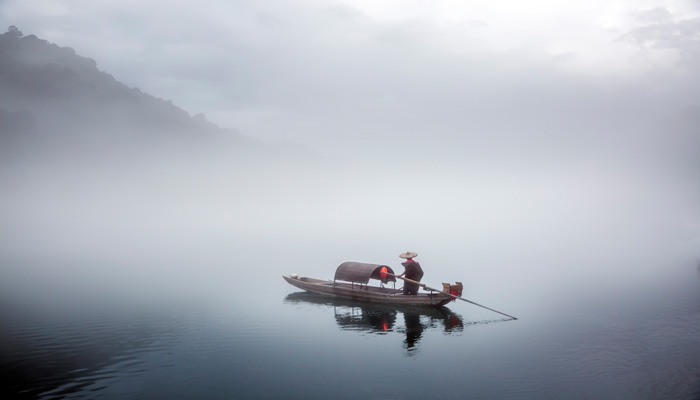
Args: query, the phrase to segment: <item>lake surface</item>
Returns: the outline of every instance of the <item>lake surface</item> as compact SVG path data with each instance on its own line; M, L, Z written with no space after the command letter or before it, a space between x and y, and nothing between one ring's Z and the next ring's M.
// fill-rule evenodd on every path
M28 162L0 173L4 190L0 202L0 370L2 398L199 399L700 399L700 218L695 188L686 180L650 179L649 173L607 169L596 164L503 169L500 163L462 168L374 168L330 172L316 167L289 169L282 163L267 171L264 164L216 164L208 168L176 164L97 170L82 166L58 168ZM437 287L443 282L463 281L465 298L519 318L514 320L461 301L439 310L377 308L305 295L281 279L290 273L331 280L337 266L346 261L386 264L400 271L398 253L417 251L428 286Z
M490 287L491 297L476 283L468 283L463 297L520 317L516 321L460 301L439 309L398 309L337 300L301 292L283 281L280 274L255 272L223 284L211 284L210 296L194 301L125 301L123 297L62 298L60 304L3 301L2 368L3 390L14 398L158 398L267 399L290 398L319 399L487 398L510 399L700 399L700 282L697 268L670 268L663 282L625 279L633 290L592 290L582 295L578 286L560 288L559 295L540 302L528 288L521 287L516 294L504 295L499 287ZM425 281L432 283L427 265Z

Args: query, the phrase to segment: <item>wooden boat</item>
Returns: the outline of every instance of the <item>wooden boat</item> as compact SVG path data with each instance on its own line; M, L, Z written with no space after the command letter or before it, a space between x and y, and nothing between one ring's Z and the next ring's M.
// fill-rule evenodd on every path
M321 307L325 306L333 308L336 322L341 329L346 330L360 331L384 334L395 326L397 318L403 316L403 320L408 323L418 321L422 318L427 322L424 326L433 329L443 327L446 333L458 331L462 331L464 326L461 316L453 312L445 306L431 307L420 307L401 305L373 303L306 292L295 292L287 295L283 302L289 304L309 304ZM420 321L418 325L424 325Z
M404 295L402 290L395 287L396 280L394 271L389 267L385 265L350 262L344 262L336 270L334 280L324 280L306 277L302 277L295 275L282 276L287 282L296 287L312 293L382 304L429 307L437 307L442 306L453 300L453 296L424 287L428 292L414 295ZM461 296L462 286L459 282L455 285L443 284L447 292L457 296ZM379 286L369 286L370 279L379 281ZM389 282L395 283L392 288L386 287Z

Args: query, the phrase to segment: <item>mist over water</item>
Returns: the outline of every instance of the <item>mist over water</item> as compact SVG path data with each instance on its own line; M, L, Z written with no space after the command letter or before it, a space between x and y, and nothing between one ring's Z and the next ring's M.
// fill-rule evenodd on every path
M644 394L695 393L683 385L697 385L696 349L687 332L697 332L698 234L697 194L690 181L603 159L596 163L574 159L548 163L547 154L527 160L423 158L378 159L358 153L332 158L314 152L297 158L264 153L231 157L180 149L172 152L128 152L85 162L81 154L47 155L46 160L7 160L2 170L2 291L4 319L27 334L12 330L6 342L10 362L31 348L55 342L54 358L88 369L66 375L61 364L43 374L71 384L54 393L49 380L43 387L48 398L91 390L107 398L133 393L167 396L185 393L209 380L231 397L260 398L293 393L321 399L321 394L291 379L311 379L280 366L296 359L317 375L329 370L301 355L313 340L321 351L346 359L340 348L386 348L386 362L401 371L405 355L416 361L411 368L430 374L424 367L441 355L459 367L481 372L462 384L478 394L522 399L535 392L547 397L577 393L632 398L629 391L614 389L619 382L593 370L616 374L643 362L646 372L624 375L623 388L635 387L649 379L671 382L655 388L642 385ZM285 301L285 297L297 291L280 278L291 273L331 280L336 266L345 261L384 263L400 270L398 254L407 250L418 251L428 286L462 280L466 298L519 317L519 321L477 324L500 316L462 302L448 305L465 328L438 339L443 319L392 311L386 342L379 342L371 331L338 330L333 321L356 320L361 312L370 322L373 314L360 308ZM190 386L176 384L167 390L135 389L136 381L160 382L158 371L168 371L169 376L190 376ZM256 383L269 378L286 380L290 386L279 392L261 392ZM564 389L553 382L573 379L560 371L576 366L586 372ZM450 398L452 382L443 376L427 386ZM206 379L188 366L201 358L212 375ZM417 349L405 347L413 325L418 320ZM41 359L28 357L27 371L40 371ZM506 385L486 378L494 370L502 370ZM522 369L535 357L543 358L541 369ZM661 339L672 356L655 349ZM398 391L397 397L412 397L411 391ZM337 390L338 386L321 385L318 389ZM223 378L227 370L240 378ZM49 331L53 339L35 335ZM348 372L331 370L329 377ZM345 387L350 398L358 393ZM47 329L36 329L39 320Z
M524 149L518 157L503 157L498 154L462 158L424 154L419 148L377 158L358 149L336 158L313 152L295 158L266 153L224 155L186 150L128 151L90 155L77 150L22 159L6 158L2 173L2 255L7 273L16 278L3 281L7 291L23 296L34 292L41 299L45 293L66 294L90 290L88 297L128 290L135 295L171 298L200 294L212 297L211 285L226 285L232 277L269 280L289 272L329 276L340 262L350 260L394 264L397 253L411 249L418 251L425 262L429 281L454 280L474 281L469 290L484 290L496 296L514 291L521 302L528 292L541 293L564 284L612 289L622 281L657 283L684 270L690 275L697 260L698 227L697 185L671 169L662 171L652 162L622 154L619 159Z
M480 82L482 97L431 104L453 85L435 85L435 76L420 88L398 85L395 97L415 95L416 101L355 108L362 96L322 106L315 121L313 96L305 96L287 117L301 121L271 136L307 139L293 144L266 143L218 128L173 106L106 78L89 60L78 58L82 71L109 95L98 97L89 85L72 85L74 76L58 66L20 65L7 69L19 75L36 66L53 96L33 92L11 79L0 97L0 188L0 311L3 325L0 347L3 390L29 398L97 397L276 398L346 398L478 397L495 398L697 398L700 391L699 334L700 190L697 184L697 107L663 121L657 118L692 97L656 109L649 93L635 100L636 90L609 89L598 80L585 80L593 89L557 74L563 88L545 85L542 76L527 85L520 75L494 88ZM400 271L398 253L417 251L429 286L458 281L465 283L464 297L520 318L514 322L464 302L449 303L448 310L383 309L304 296L280 278L289 273L330 280L340 262L351 261L387 264ZM50 44L15 34L3 37L6 52L18 43L39 49ZM75 52L51 48L71 68ZM404 384L391 393L379 377ZM280 121L258 128L262 131L280 129ZM501 82L496 72L486 82ZM426 378L404 383L414 375Z

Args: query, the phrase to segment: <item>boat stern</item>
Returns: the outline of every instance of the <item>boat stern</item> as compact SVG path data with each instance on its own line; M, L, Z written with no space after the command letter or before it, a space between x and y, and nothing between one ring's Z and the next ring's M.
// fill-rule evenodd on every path
M442 282L443 288L443 292L448 293L452 296L461 297L463 289L463 285L462 282L456 282L455 284L443 283ZM455 297L453 297L451 301L455 301Z

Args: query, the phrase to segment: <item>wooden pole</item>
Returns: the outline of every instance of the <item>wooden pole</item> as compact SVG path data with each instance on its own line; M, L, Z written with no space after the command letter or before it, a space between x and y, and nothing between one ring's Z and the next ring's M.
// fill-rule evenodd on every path
M390 273L386 274L401 279L407 282L413 283L423 287L429 290L434 291L448 295L454 298L454 299L458 299L472 304L503 315L513 319L513 320L517 320L517 318L513 316L504 313L490 308L469 300L463 298L428 286L420 282Z

